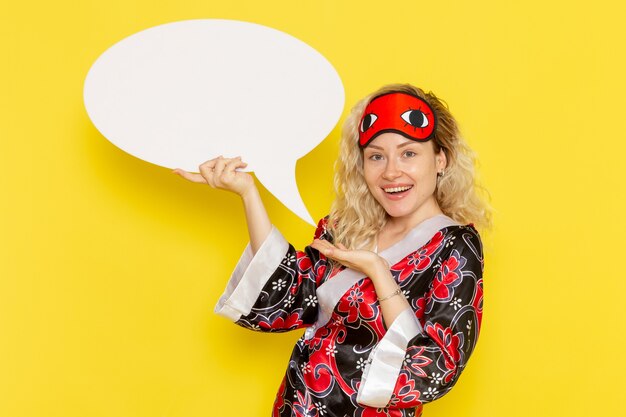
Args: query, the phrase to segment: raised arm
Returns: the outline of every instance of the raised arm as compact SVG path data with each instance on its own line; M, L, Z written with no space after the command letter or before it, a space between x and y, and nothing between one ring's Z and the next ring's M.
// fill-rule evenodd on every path
M254 255L270 233L272 226L253 178L250 174L236 170L248 166L240 157L232 158L219 157L205 162L199 166L199 173L192 173L176 168L172 172L192 182L207 184L213 188L225 190L235 193L241 197L243 203L250 240L250 245Z
M450 249L438 269L428 291L422 298L407 300L403 294L393 295L398 286L380 257L372 252L356 250L351 251L324 241L315 241L313 246L326 256L337 260L350 268L359 270L368 275L374 284L377 295L383 298L379 302L387 332L370 354L358 391L357 403L379 408L413 408L441 397L451 389L458 379L476 345L482 317L482 278L483 264L482 245L478 233L471 226L461 229L449 238ZM422 322L418 319L411 305L424 308Z
M349 250L340 244L336 245L328 241L315 239L313 243L312 247L318 250L326 256L334 259L349 268L362 272L371 279L380 303L381 312L385 326L389 328L397 317L406 310L412 309L405 297L401 295L398 285L392 276L389 269L390 267L386 260L375 253L367 250Z
M471 227L464 227L449 236L445 251L428 291L421 296L410 297L411 304L417 311L408 310L397 316L385 335L369 356L370 362L364 371L357 399L359 403L375 407L412 408L436 400L451 390L465 367L476 345L481 325L483 293L482 284L483 261L482 246L478 232ZM416 317L422 314L422 320Z

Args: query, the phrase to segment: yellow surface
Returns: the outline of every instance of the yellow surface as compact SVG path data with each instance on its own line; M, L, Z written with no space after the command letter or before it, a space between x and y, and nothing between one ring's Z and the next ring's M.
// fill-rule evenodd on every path
M160 1L106 0L20 2L3 0L0 10L0 152L2 197L0 208L0 417L157 417L268 416L296 334L270 335L247 332L211 312L248 238L238 197L186 182L165 170L129 156L105 140L89 122L82 103L83 78L99 54L121 39L157 24L196 18L224 18L251 21L285 31L312 45L330 60L343 78L349 107L363 95L388 82L411 82L434 91L447 101L480 158L482 178L497 210L494 232L486 234L485 311L481 340L466 370L452 393L425 407L425 417L614 416L621 414L621 388L624 375L624 249L624 97L624 10L618 1L359 1ZM298 164L298 184L315 219L325 215L332 199L331 180L339 133L338 129ZM270 216L291 242L300 247L311 241L313 230L263 190Z

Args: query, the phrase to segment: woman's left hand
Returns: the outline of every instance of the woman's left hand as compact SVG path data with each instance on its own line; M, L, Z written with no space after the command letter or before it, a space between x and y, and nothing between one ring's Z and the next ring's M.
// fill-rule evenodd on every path
M311 246L319 251L327 257L337 261L348 268L359 271L372 278L384 273L389 273L390 266L386 260L374 252L366 250L350 250L340 244L334 245L328 241L324 240L315 239Z

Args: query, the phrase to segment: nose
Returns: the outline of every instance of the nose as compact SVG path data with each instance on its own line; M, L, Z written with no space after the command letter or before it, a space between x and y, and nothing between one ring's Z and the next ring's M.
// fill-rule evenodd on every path
M398 167L397 163L394 159L390 158L387 162L385 169L382 175L384 179L389 180L393 180L397 178L402 174Z

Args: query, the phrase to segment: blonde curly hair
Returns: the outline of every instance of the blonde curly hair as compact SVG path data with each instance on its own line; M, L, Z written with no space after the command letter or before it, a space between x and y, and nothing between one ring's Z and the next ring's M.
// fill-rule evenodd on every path
M445 103L430 92L426 93L421 89L409 84L388 84L359 101L352 109L343 126L339 156L335 164L334 186L336 195L327 222L327 228L335 243L340 243L351 249L365 249L370 247L376 236L388 219L388 215L370 192L364 178L363 161L363 152L359 145L359 124L366 107L373 98L386 93L395 92L404 92L420 97L430 105L436 114L437 122L435 134L432 140L436 154L442 148L447 158L446 174L439 179L435 193L437 202L443 213L462 224L473 223L477 229L489 229L491 225L491 208L483 196L487 195L486 190L477 183L475 169L476 156L461 136L457 123Z

